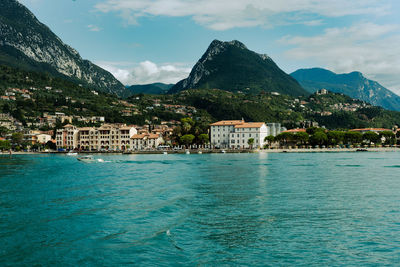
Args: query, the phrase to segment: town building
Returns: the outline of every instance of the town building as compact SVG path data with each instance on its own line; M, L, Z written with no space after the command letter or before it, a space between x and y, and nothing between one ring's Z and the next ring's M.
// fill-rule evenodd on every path
M243 120L228 120L224 121L219 121L210 125L211 144L215 147L226 148L250 148L249 139L254 139L254 142L251 146L254 148L258 148L263 147L265 137L271 135L275 136L279 134L282 130L280 123L269 123L267 124L263 122L248 122L248 123Z
M137 134L131 137L130 149L128 150L141 150L157 148L159 145L163 143L163 139L160 135L156 134L145 133L141 134Z
M229 148L258 148L263 147L264 143L264 139L268 134L268 129L265 123L261 122L252 122L250 123L246 123L235 125L233 132L230 133L229 144ZM254 140L253 144L248 143L250 139Z
M133 147L134 140L131 138L137 134L137 129L133 126L128 126L124 124L104 124L99 127L86 127L78 128L71 125L67 125L57 131L56 138L58 148L77 149L87 151L121 151L128 150ZM148 143L152 145L158 142L146 142L145 145ZM153 135L150 135L151 139L153 140Z
M79 131L77 127L73 125L69 124L66 124L62 129L58 129L56 132L56 144L57 148L65 148L69 150L77 149L78 147L78 137Z

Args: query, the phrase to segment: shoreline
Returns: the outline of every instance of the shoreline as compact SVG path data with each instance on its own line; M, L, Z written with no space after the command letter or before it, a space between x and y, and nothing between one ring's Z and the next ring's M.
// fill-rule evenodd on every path
M228 150L230 149L222 150L199 150L195 149L189 150L174 150L141 151L119 152L88 152L86 151L77 153L81 154L116 154L121 155L144 154L165 154L165 152L168 154L187 154L187 151L191 154L221 154L228 153L226 154L243 153L330 153L351 152L400 152L400 148L394 147L379 147L375 148L304 148L272 149L245 150ZM65 152L54 152L12 152L11 156L12 155L30 155L45 154L68 154ZM9 152L0 152L0 155L10 155ZM358 150L363 149L363 151Z

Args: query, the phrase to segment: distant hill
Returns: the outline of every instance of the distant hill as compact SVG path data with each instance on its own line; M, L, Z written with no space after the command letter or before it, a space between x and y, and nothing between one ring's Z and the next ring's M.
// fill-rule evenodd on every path
M158 94L162 94L167 93L170 88L174 86L174 84L154 83L150 84L140 85L133 85L126 88L129 90L130 94L141 94L139 93L148 94L153 94L157 95Z
M87 60L82 59L78 52L69 46L63 43L47 26L43 24L24 6L15 0L0 0L0 64L6 65L30 71L45 72L58 77L66 78L72 81L97 90L110 93L114 93L120 96L124 96L127 92L124 86L110 73Z
M205 53L193 68L188 78L179 82L169 90L169 93L175 93L189 89L219 89L232 92L236 92L240 91L246 93L256 94L263 91L268 92L276 92L293 96L308 95L309 93L301 87L299 83L289 75L284 72L275 64L271 58L263 54L258 54L247 49L245 45L238 41L225 42L214 40L210 45Z
M353 98L362 100L370 103L374 105L383 107L390 110L400 111L400 97L391 91L382 86L378 82L367 79L359 72L353 72L346 74L337 74L328 70L320 68L314 68L310 69L301 69L296 71L291 74L303 87L305 89L311 93L313 93L320 89L324 88L332 92L345 94Z

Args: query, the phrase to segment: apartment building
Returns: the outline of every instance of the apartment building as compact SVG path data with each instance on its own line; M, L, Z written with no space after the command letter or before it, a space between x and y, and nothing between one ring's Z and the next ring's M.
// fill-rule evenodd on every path
M219 121L210 125L211 143L214 146L219 146L224 148L228 147L230 142L229 141L230 134L233 132L236 125L245 124L244 120L227 120L225 121Z
M211 145L222 148L250 148L250 145L248 143L249 139L254 139L254 142L251 146L254 148L258 148L263 147L265 143L264 140L265 137L271 135L275 136L279 134L282 130L280 123L269 123L267 124L263 122L248 122L248 123L243 120L229 120L225 121L221 121L211 124L210 134L211 140Z
M131 126L127 126L124 124L105 124L100 127L89 127L77 128L71 125L67 125L62 129L57 130L56 140L58 148L79 149L89 151L114 150L125 150L131 141L131 137L137 133L136 127Z
M263 147L264 143L264 139L268 134L268 129L265 123L261 122L253 122L249 123L245 123L241 124L235 126L233 130L230 134L229 143L229 148L258 148ZM251 145L248 144L249 139L253 139L254 143Z
M57 148L65 148L69 150L72 150L78 148L78 141L79 131L77 127L73 125L69 124L66 124L62 129L58 129L56 133L56 142Z
M131 137L130 151L131 150L142 150L147 149L156 148L161 144L163 143L163 138L158 134L142 133L144 134L137 134Z

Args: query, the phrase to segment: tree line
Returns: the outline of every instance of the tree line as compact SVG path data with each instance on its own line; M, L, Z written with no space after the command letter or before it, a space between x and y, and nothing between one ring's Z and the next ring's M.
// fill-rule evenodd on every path
M263 140L267 143L266 147L271 147L275 144L279 144L279 146L314 146L312 147L347 145L357 146L361 145L365 145L369 146L374 145L395 145L397 142L397 138L400 137L400 131L397 136L391 131L381 131L379 134L372 131L362 133L354 131L341 131L335 130L329 131L323 128L311 127L304 132L299 132L295 133L291 132L283 132L275 136L268 136Z

